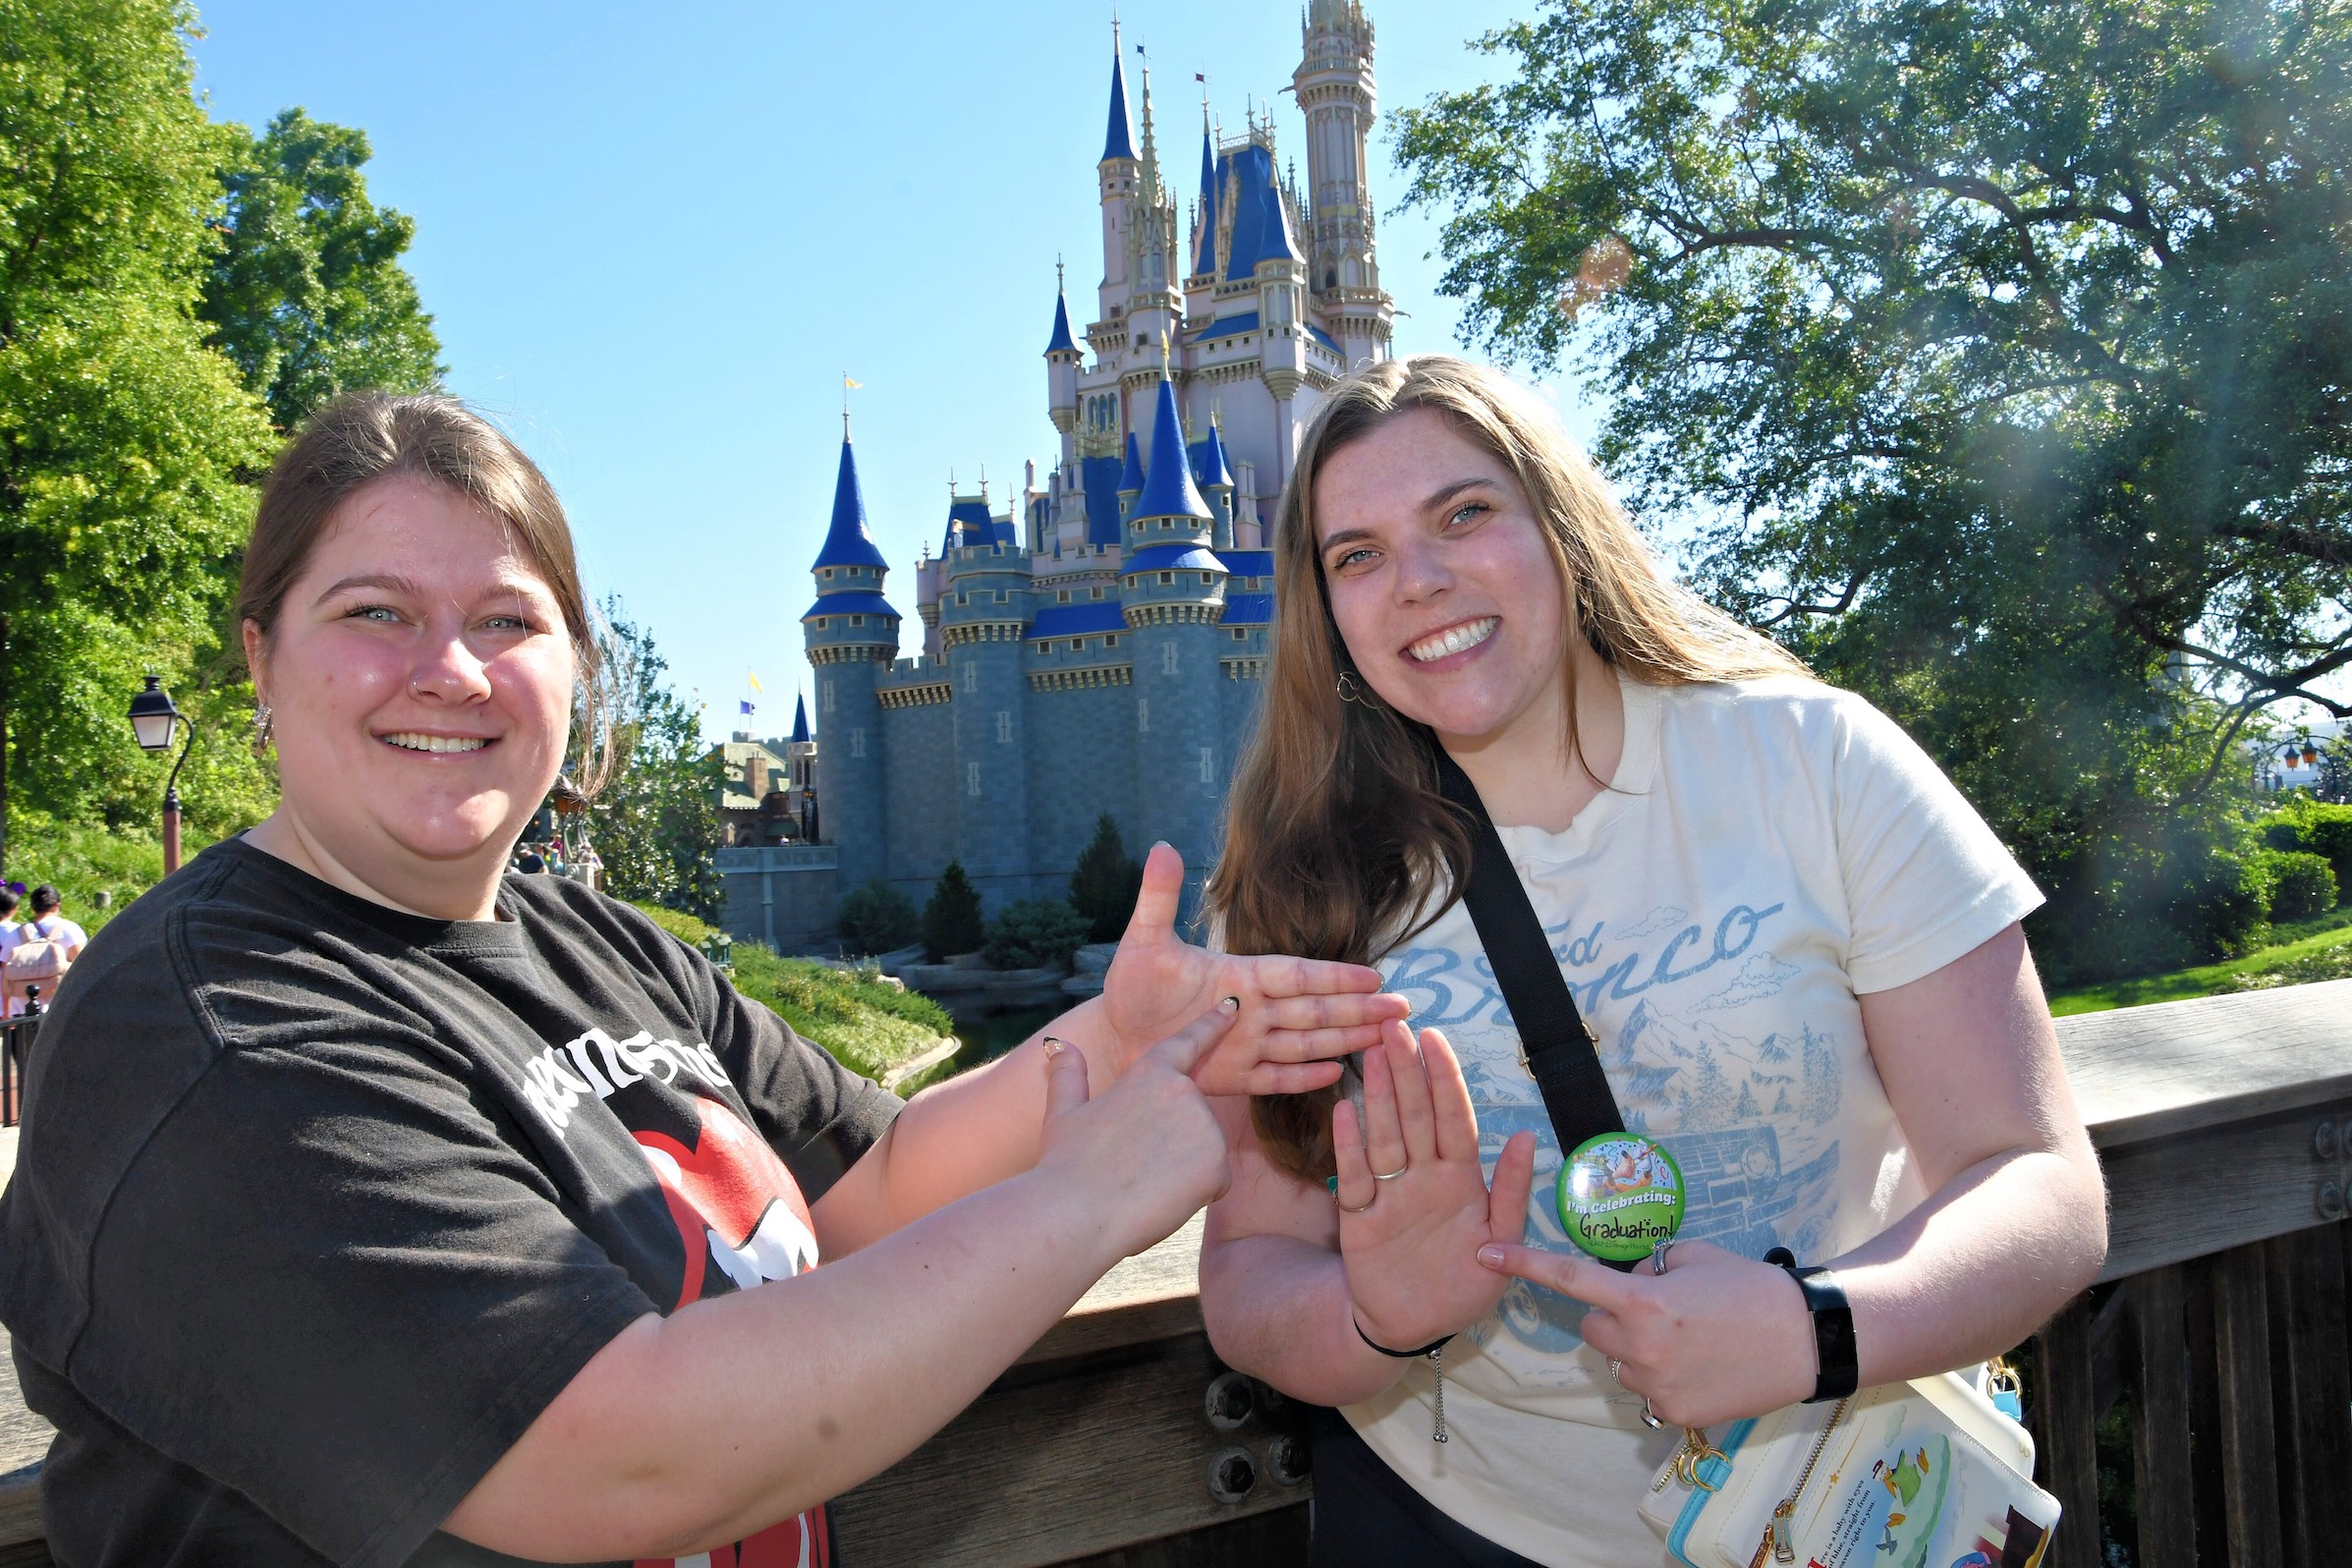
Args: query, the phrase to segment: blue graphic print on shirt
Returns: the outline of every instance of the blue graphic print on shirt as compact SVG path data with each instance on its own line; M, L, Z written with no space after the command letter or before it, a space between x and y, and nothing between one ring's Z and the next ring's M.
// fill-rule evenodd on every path
M1737 1031L1743 1010L1775 997L1798 970L1759 942L1784 905L1736 903L1704 920L1667 905L1628 922L1569 920L1545 927L1575 1000L1601 1037L1601 1058L1628 1129L1659 1137L1683 1170L1691 1198L1682 1238L1707 1240L1750 1258L1784 1244L1803 1257L1818 1256L1835 1221L1839 1146L1830 1131L1842 1101L1840 1052L1832 1034L1804 1021L1755 1036ZM1511 1014L1459 907L1438 925L1383 962L1387 987L1413 1002L1413 1026L1443 1028L1456 1048L1480 1122L1481 1150L1489 1172L1505 1142L1523 1128L1537 1136L1536 1189L1530 1203L1530 1243L1572 1252L1550 1200L1562 1157L1533 1082L1519 1063ZM1532 1350L1564 1355L1580 1345L1584 1304L1515 1281L1495 1318L1473 1332L1484 1345L1499 1323ZM1431 945L1440 930L1459 934L1461 944Z

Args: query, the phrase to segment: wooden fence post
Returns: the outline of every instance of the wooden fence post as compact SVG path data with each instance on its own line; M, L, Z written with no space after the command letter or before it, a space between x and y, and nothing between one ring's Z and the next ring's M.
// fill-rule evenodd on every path
M2276 1469L2277 1462L2264 1248L2260 1244L2231 1250L2215 1259L2212 1275L2221 1427L2221 1455L2230 1559L2235 1568L2268 1568L2284 1558Z
M2044 1326L2035 1339L2036 1386L2029 1391L2042 1484L2059 1500L2064 1512L2046 1560L2047 1568L2102 1568L2101 1538L2099 1516L2090 1297L2079 1294Z

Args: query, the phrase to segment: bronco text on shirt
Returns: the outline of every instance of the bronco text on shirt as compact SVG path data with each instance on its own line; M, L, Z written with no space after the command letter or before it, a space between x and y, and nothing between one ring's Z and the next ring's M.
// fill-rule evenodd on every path
M1755 1259L1782 1244L1807 1262L1825 1261L1882 1230L1924 1197L1863 1036L1857 994L1902 986L1958 959L2039 905L2041 895L1958 792L1897 726L1854 695L1792 679L1665 689L1624 681L1625 749L1611 785L1563 832L1498 828L1575 996L1599 1038L1601 1060L1628 1128L1659 1138L1685 1174L1689 1204L1681 1232ZM1383 1397L1344 1412L1369 1444L1432 1503L1498 1543L1553 1568L1634 1568L1670 1561L1635 1507L1681 1433L1650 1430L1580 1333L1583 1305L1516 1281L1495 1314L1446 1348L1447 1445L1430 1442L1434 1377L1425 1362ZM1552 1202L1561 1153L1468 913L1459 903L1381 961L1387 987L1413 1000L1413 1026L1441 1028L1464 1064L1489 1176L1504 1140L1524 1127L1540 1139L1529 1243L1570 1252Z
M41 1476L48 1537L58 1561L92 1565L161 1561L451 1568L517 1561L439 1534L437 1526L590 1358L630 1321L814 1267L818 1255L809 1206L883 1133L899 1101L840 1067L634 909L558 877L507 877L496 922L445 923L410 917L345 894L240 841L213 848L108 924L69 975L34 1051L16 1178L0 1202L0 1299L28 1402L60 1429ZM820 1509L707 1556L732 1568L822 1568L831 1558ZM796 1369L787 1361L742 1370L792 1400Z

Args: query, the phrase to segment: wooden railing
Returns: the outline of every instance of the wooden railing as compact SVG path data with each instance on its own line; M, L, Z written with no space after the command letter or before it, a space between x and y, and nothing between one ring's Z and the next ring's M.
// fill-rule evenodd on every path
M2352 980L2126 1010L2060 1022L2060 1042L2110 1184L2110 1257L2098 1284L2060 1314L2022 1355L2043 1479L2067 1507L2049 1568L2102 1568L2110 1539L2141 1568L2324 1568L2352 1560L2332 1512L2352 1491L2352 1322L2347 1321L2347 1194L2352 1192ZM1219 1365L1204 1339L1195 1286L1199 1222L1110 1274L990 1390L928 1444L836 1504L842 1555L851 1564L1178 1568L1303 1563L1310 1478L1302 1408ZM10 1411L0 1408L0 1564L43 1561L8 1551L39 1535L28 1469L37 1447L10 1449Z

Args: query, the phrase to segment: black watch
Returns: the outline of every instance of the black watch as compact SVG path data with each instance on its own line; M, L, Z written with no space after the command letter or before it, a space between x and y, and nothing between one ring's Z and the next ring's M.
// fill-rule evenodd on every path
M1799 1266L1789 1249L1776 1247L1764 1254L1764 1261L1785 1269L1799 1287L1812 1317L1818 1368L1816 1387L1806 1402L1813 1403L1843 1399L1855 1393L1859 1383L1858 1356L1851 1308L1843 1288L1828 1268Z

